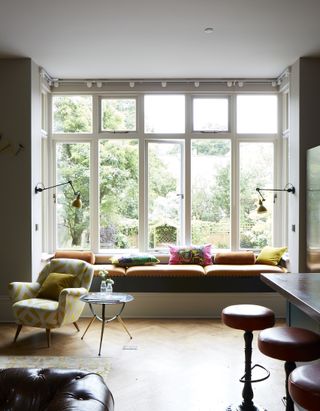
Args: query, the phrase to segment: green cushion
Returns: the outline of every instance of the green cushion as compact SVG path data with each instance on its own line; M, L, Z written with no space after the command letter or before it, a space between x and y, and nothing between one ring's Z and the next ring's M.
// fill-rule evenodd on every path
M275 247L265 246L261 251L256 260L256 264L264 264L276 266L280 261L283 254L287 251L287 247Z
M58 301L60 293L63 289L68 288L72 288L74 285L75 276L70 274L54 273L50 273L43 283L38 293L37 298L49 299Z
M148 265L154 265L160 262L156 257L150 254L145 254L141 253L139 254L135 254L116 256L112 257L111 260L112 264L121 267L141 266Z

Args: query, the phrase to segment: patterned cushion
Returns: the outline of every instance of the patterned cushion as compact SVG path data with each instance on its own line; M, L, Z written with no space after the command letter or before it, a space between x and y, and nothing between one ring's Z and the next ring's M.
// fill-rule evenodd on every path
M128 255L116 256L112 257L111 260L112 264L113 264L120 267L125 267L150 265L154 265L160 262L159 261L155 256L154 256L150 254L131 254L133 255Z
M195 245L189 246L169 246L170 255L169 264L198 264L204 266L212 264L211 244L205 244L207 245L199 246Z
M15 303L12 307L14 315L18 323L23 324L29 326L47 328L54 328L59 325L58 314L58 302L56 301L47 300L35 298L24 300Z

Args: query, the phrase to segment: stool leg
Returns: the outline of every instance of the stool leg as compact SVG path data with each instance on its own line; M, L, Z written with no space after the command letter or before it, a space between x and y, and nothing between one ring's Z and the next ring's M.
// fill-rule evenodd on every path
M245 349L245 368L244 385L242 393L243 400L242 405L242 409L245 410L247 409L250 410L253 408L253 392L251 382L251 377L252 375L251 370L252 348L252 343L253 335L251 331L247 331L244 333Z
M288 384L288 379L290 374L296 367L296 366L295 362L286 361L284 366L285 370L286 378L285 382L286 396L285 398L286 402L286 411L294 411L294 403L289 393Z
M245 347L245 373L243 377L239 380L244 383L242 394L243 400L240 406L236 406L230 405L225 411L265 411L265 409L258 406L254 405L253 401L253 393L251 381L252 373L251 363L252 361L252 347L253 333L250 331L245 331L244 335Z

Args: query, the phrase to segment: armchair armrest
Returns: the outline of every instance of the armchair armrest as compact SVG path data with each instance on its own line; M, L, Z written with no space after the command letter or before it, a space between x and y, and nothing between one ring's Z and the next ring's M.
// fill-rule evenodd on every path
M77 321L81 314L85 304L84 302L80 301L80 296L84 295L88 293L88 289L81 287L77 288L67 288L63 289L60 293L59 299L58 314L58 321L61 326L64 323L69 323Z
M36 282L11 282L8 287L9 295L10 298L13 303L26 299L35 298L41 286L40 283Z

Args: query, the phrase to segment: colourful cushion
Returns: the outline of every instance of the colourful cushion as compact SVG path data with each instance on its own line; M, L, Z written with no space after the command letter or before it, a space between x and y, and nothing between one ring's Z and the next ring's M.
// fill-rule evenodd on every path
M155 256L154 256L150 254L130 254L132 255L127 255L115 256L111 258L111 262L115 265L121 267L141 266L148 265L154 265L160 262L159 261Z
M233 252L218 252L215 254L214 261L215 264L245 265L254 264L255 262L255 256L253 252L251 251L243 251L235 252L237 251Z
M212 264L211 244L205 244L207 245L196 246L198 245L184 246L169 246L170 257L169 260L169 264L198 264L204 266Z
M72 288L75 280L75 276L70 274L54 273L50 273L43 283L36 298L49 299L58 301L60 293L64 288Z
M266 246L261 251L256 260L256 263L262 264L273 265L277 265L280 261L283 254L287 251L287 247L277 247L279 248L274 247Z

